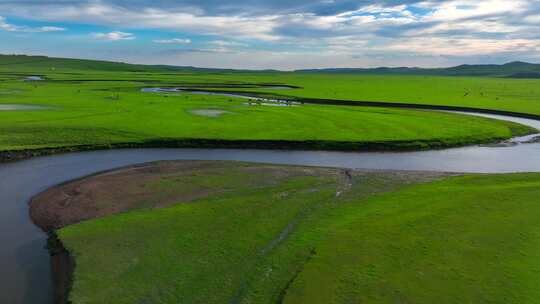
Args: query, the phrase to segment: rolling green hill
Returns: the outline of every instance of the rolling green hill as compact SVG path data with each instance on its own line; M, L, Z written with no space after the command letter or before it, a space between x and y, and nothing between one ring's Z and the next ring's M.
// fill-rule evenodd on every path
M193 67L182 67L162 65L145 65L96 60L77 59L65 58L57 58L42 56L12 55L0 55L0 71L9 72L15 70L19 72L33 72L35 71L43 73L49 72L71 70L125 72L174 72L183 71L187 72L200 71L232 71L230 70L197 68Z
M74 70L86 70L97 71L101 70L108 71L155 71L160 69L154 67L141 65L131 65L131 64L91 60L70 59L62 58L53 58L42 56L10 55L0 55L0 70L7 71L15 69L18 71L31 71L35 70L50 71L69 69Z

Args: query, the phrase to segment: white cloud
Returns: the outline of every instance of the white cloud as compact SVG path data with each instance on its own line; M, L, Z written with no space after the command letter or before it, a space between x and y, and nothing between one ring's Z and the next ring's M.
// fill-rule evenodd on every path
M391 50L403 52L413 52L421 54L428 54L441 56L464 56L487 55L502 53L537 52L540 48L540 41L521 39L498 40L494 39L477 39L473 38L454 40L456 39L433 37L419 37L417 38L409 39L394 43L386 46L386 50Z
M2 5L0 0L0 11L5 10L25 18L52 21L68 21L124 28L138 28L155 29L178 30L203 34L236 37L246 37L263 40L276 40L271 30L277 26L275 22L277 16L269 15L258 16L224 15L215 16L205 15L201 11L190 8L181 11L151 8L129 9L117 6L110 5L102 1L93 1L81 4L71 3L49 4L37 13L34 6L24 6Z
M16 27L15 26L8 23L6 21L4 17L0 16L0 29L7 31L15 31Z
M124 32L116 31L112 31L114 32L104 33L93 33L92 36L97 39L101 40L110 41L133 40L136 38L133 34Z
M526 23L535 24L540 24L540 14L535 14L537 15L530 15L525 17L524 20Z
M465 18L472 18L493 15L493 14L516 13L522 12L528 8L528 0L484 0L480 1L460 0L455 0L451 1L445 1L434 7L434 12L425 17L428 20L447 21L452 21L461 20Z
M39 32L52 32L65 31L66 29L61 27L49 26L43 26L45 27L41 27L34 29L34 31Z
M155 43L164 44L190 44L191 42L191 40L190 39L174 38L172 39L154 40Z
M348 6L349 11L341 10L323 14L304 8L275 10L271 9L251 11L241 4L226 3L227 13L221 13L204 6L212 1L188 1L190 5L180 5L181 0L168 2L169 7L162 6L163 1L126 1L98 0L76 1L0 1L0 10L3 14L40 21L73 22L111 27L128 31L147 30L177 32L179 36L192 37L191 35L213 37L202 49L182 49L171 52L186 64L199 62L205 65L222 66L224 61L209 61L214 52L226 53L227 58L235 58L239 66L250 60L253 67L295 67L323 65L350 66L377 62L376 54L383 54L380 62L384 65L402 64L411 65L407 60L416 60L417 56L432 62L440 62L449 56L460 56L487 61L491 58L508 58L524 60L528 58L539 58L540 44L540 0L423 0L412 5L385 5L396 1L350 1L360 4ZM92 34L97 39L112 41L136 39L134 34L121 32ZM158 39L153 42L173 46L191 44L188 38ZM13 26L0 17L0 30L13 31L22 31L21 27ZM154 58L140 57L144 60L166 60L160 54ZM326 4L339 6L339 0L326 0ZM289 53L278 52L285 48ZM43 27L41 31L54 30ZM361 8L361 3L369 3Z
M227 40L213 40L215 41L211 41L208 43L219 47L244 47L248 46L247 44L235 41Z
M61 31L65 31L66 29L65 28L52 26L35 27L19 26L8 23L6 19L4 17L0 16L0 30L3 30L11 32L18 32L35 33L56 32Z

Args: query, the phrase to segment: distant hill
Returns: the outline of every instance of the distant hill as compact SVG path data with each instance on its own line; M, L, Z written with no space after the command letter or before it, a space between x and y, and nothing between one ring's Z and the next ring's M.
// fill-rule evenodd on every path
M518 78L540 78L540 64L534 64L518 61L500 65L491 64L489 65L463 65L447 68L414 68L404 67L390 68L384 67L367 69L365 68L340 68L318 69L312 69L298 70L295 72L310 73L336 73L384 75L428 75L451 76L488 76Z
M158 70L160 69L142 65L134 65L122 63L92 60L71 59L61 58L54 58L42 56L10 55L0 55L0 70L16 69L17 71L26 70L63 70L67 69L74 70L89 70L124 71L143 71Z
M190 67L186 67L162 65L145 65L106 61L62 58L57 58L42 56L12 55L0 55L0 71L6 71L27 72L34 71L39 72L72 70L101 71L134 72L193 72L197 71L206 72L215 72L234 71L225 69L213 69Z
M146 65L94 60L59 58L40 56L14 55L0 55L0 71L5 72L36 73L54 71L61 71L65 72L86 70L87 71L140 72L184 72L188 73L201 72L211 73L242 72L273 73L279 71L273 70L263 70L259 71L209 68L202 68L186 66L154 65ZM540 78L540 65L517 61L501 65L463 65L447 68L431 68L401 67L391 68L387 67L371 68L336 68L296 70L295 73L323 73L381 75L422 75L445 76L483 76L517 78Z

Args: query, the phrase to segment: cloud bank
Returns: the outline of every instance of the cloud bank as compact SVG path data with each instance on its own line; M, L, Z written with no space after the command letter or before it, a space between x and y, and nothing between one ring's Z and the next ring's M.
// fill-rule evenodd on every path
M170 50L167 57L163 57L164 50L155 50L155 57L144 54L144 61L177 64L216 62L208 59L208 53L229 53L229 62L243 62L253 68L296 68L326 66L350 66L409 65L437 66L465 62L494 62L516 60L540 61L540 0L488 0L396 1L390 0L370 1L330 0L317 1L299 0L243 0L220 1L216 0L140 0L42 1L32 0L0 1L2 15L40 22L70 24L84 24L108 28L110 32L95 34L95 38L112 41L134 40L139 31L156 34L150 41L163 45L181 45L194 44L195 48ZM5 31L46 30L47 26L38 28L11 25L1 17L0 28ZM64 29L50 25L49 30Z

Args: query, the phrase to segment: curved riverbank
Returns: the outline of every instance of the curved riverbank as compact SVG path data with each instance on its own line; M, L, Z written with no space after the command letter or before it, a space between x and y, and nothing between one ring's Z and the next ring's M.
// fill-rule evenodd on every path
M507 140L513 137L519 137L538 133L540 125L536 126L527 125L518 120L505 119L510 122L509 128L513 135L506 137L473 138L475 137L423 140L363 141L301 140L234 140L195 138L176 139L172 138L165 138L151 139L140 142L133 142L97 144L18 150L0 151L0 163L21 160L35 157L66 153L118 149L165 148L189 148L212 149L258 149L281 150L297 150L365 152L404 152L447 149L474 145L491 144ZM523 118L521 113L510 113L510 115L484 115L493 111L485 110L475 112L471 109L464 111L453 110L449 112L501 120L510 117ZM425 109L416 107L416 105L408 104L409 109ZM532 119L540 121L540 116L532 115ZM371 105L365 104L356 104L362 107ZM443 110L444 107L436 110Z
M165 139L153 140L137 143L121 143L73 146L25 150L5 151L0 151L0 163L21 160L35 157L67 153L90 151L121 149L168 148L227 149L256 149L279 150L293 150L300 151L304 150L323 151L376 152L403 152L446 149L473 145L492 144L517 137L536 134L537 130L530 128L514 128L512 137L496 137L485 139L468 138L449 140L428 140L375 142L327 141L320 140L306 141L264 140L229 140L207 139Z
M52 275L54 293L53 300L55 304L69 304L69 295L73 281L73 275L75 267L75 259L65 247L61 240L58 237L55 231L48 231L47 248L50 255L50 264Z

